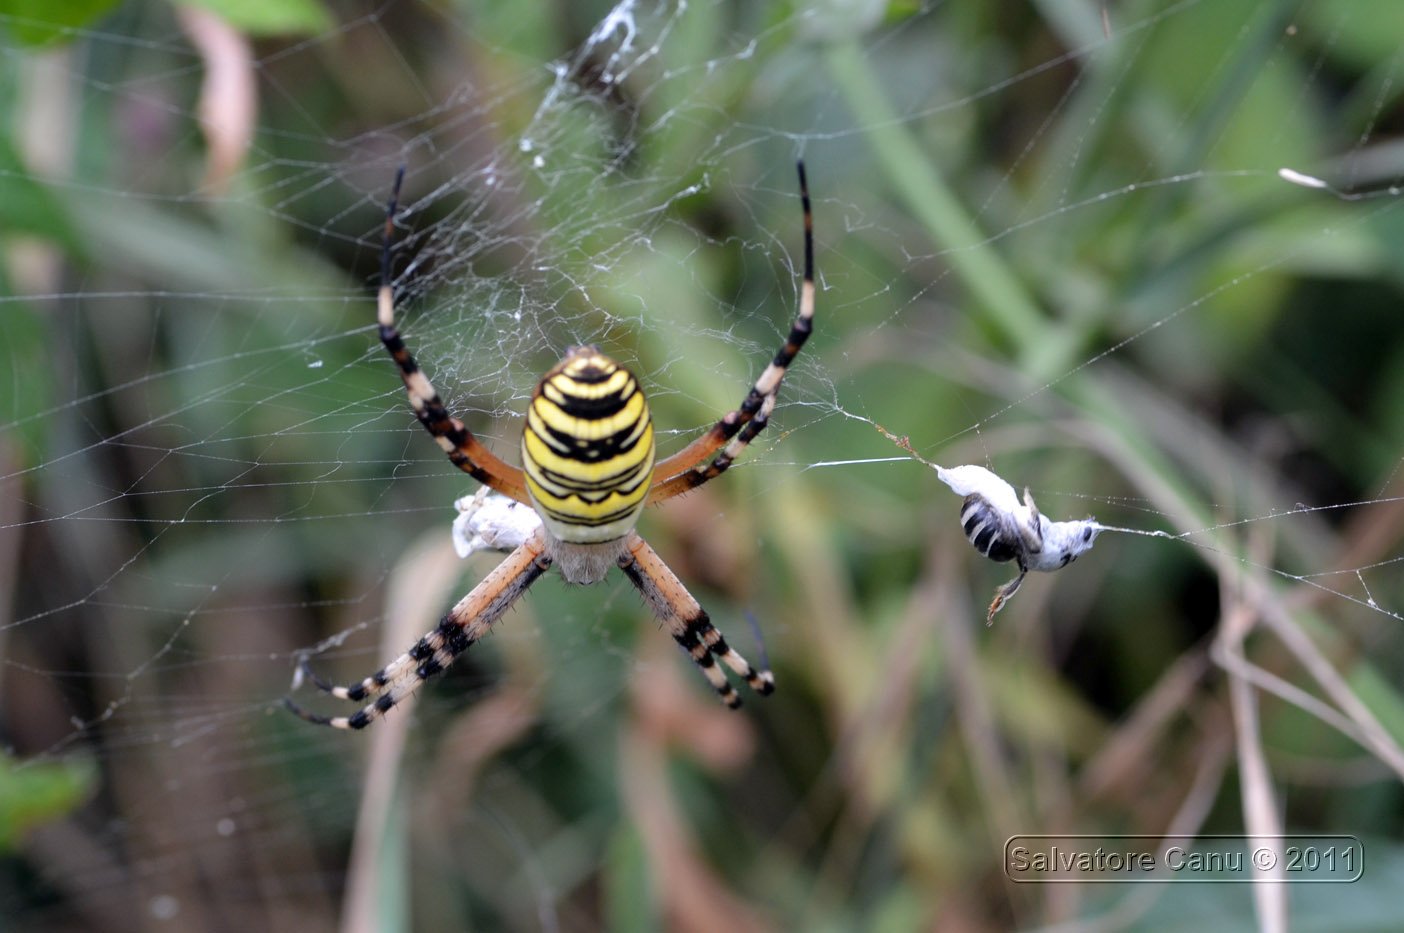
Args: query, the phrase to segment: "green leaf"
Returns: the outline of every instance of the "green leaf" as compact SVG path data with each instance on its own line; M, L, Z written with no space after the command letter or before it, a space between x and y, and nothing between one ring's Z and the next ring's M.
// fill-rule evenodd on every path
M96 771L90 762L79 759L64 762L37 764L19 767L8 758L0 757L0 852L12 851L22 835L30 828L62 817L80 805L90 795L96 779Z
M38 46L76 38L78 29L90 23L116 6L119 0L63 0L59 3L52 0L0 0L0 21L4 21L5 31L22 45Z
M1368 661L1362 661L1349 671L1348 680L1355 694L1375 715L1384 729L1399 742L1404 742L1404 699L1393 683Z
M1320 38L1323 54L1348 63L1352 68L1373 69L1383 62L1387 62L1398 52L1398 38L1404 28L1404 5L1394 0L1324 0L1320 2L1304 5L1300 11L1302 19Z
M43 318L31 308L18 302L7 304L0 318L0 372L7 374L0 382L0 423L10 423L9 431L0 437L0 443L9 442L6 455L15 458L24 468L43 461L44 436L51 420L41 414L53 404L48 336ZM7 284L0 281L0 290Z
M642 838L627 821L622 821L610 838L605 851L607 868L603 890L608 928L624 933L659 929L658 905L654 896L656 882Z
M177 5L202 8L216 14L238 29L253 35L313 34L329 30L335 25L335 19L327 8L317 0L176 0Z
M0 177L4 178L0 193L0 229L7 233L22 232L32 234L58 242L71 253L81 253L80 244L68 217L61 204L44 185L34 180L8 138L0 136Z

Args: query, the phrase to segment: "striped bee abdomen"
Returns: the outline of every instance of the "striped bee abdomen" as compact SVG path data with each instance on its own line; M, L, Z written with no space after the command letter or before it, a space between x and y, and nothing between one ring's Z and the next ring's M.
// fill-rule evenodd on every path
M574 543L598 543L618 539L633 529L652 480L655 450L650 415L644 395L633 374L592 347L575 348L543 377L535 391L528 411L522 442L522 460L529 494L550 533L559 540Z
M966 536L979 553L997 562L1006 562L1015 558L1018 554L1020 540L1017 532L1009 527L1001 514L981 495L971 494L966 497L962 505L961 523Z

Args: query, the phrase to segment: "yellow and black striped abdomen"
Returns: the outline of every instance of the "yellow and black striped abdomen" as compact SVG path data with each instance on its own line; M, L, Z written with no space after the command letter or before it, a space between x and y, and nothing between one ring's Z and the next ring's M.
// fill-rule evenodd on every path
M559 540L575 543L597 543L618 539L632 530L646 498L653 474L655 447L650 415L642 390L631 373L592 347L576 348L545 375L537 387L528 410L522 445L522 460L529 493L548 530Z

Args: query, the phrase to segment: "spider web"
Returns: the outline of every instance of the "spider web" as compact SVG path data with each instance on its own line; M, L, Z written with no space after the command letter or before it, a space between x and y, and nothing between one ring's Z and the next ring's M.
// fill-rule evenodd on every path
M1161 928L1205 919L1387 926L1400 870L1404 644L1404 412L1398 304L1400 13L1384 2L822 5L626 2L552 6L392 2L337 6L334 27L253 42L253 130L236 170L220 172L207 100L232 113L238 95L200 89L215 60L200 54L186 8L135 2L42 50L2 40L10 118L0 153L4 382L0 389L0 706L3 911L31 929L330 925L584 927L801 924L819 910L850 926L932 926L951 915L997 925ZM407 166L393 262L405 339L453 412L510 461L535 380L572 345L593 343L637 372L667 455L739 402L794 317L802 259L796 158L810 170L819 281L815 335L787 376L774 422L723 480L645 516L641 527L733 641L751 650L753 618L781 679L777 697L726 715L621 580L584 590L543 579L482 645L371 734L349 736L297 722L278 706L301 656L340 681L363 676L409 644L498 559L452 555L453 500L473 490L415 422L373 327L384 205L397 167ZM1003 839L1018 832L1353 832L1365 837L1371 868L1347 899L1338 886L1092 887L1073 894L1002 884ZM963 542L957 501L913 455L934 463L988 465L1059 519L1090 514L1118 529L1070 569L1031 577L988 632L982 606L1009 575ZM0 12L6 35L33 20Z

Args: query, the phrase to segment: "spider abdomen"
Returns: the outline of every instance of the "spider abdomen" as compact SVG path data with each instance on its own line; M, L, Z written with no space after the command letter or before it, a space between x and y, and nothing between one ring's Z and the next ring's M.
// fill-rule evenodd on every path
M543 377L535 390L528 412L522 443L522 459L529 496L551 535L562 542L589 544L618 540L633 529L646 498L653 475L655 445L647 402L635 377L626 369L591 346L575 348Z
M972 494L965 497L961 513L961 522L965 535L978 552L996 562L1006 562L1017 558L1021 542L1017 532L983 496Z

